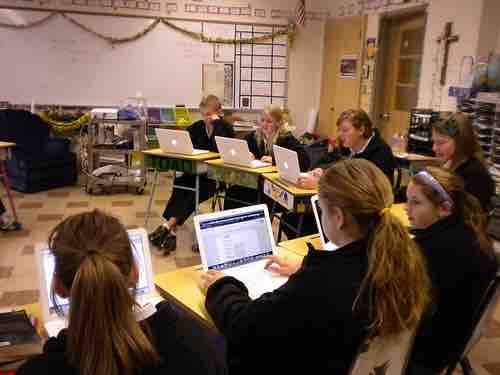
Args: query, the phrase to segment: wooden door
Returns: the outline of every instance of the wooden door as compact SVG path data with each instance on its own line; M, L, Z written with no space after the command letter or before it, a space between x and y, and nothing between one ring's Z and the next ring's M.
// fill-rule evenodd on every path
M425 14L419 13L409 16L386 20L384 24L381 43L383 44L381 49L383 62L381 81L382 92L377 93L378 110L375 111L376 122L385 140L390 144L392 136L398 133L406 136L409 124L410 110L417 107L419 81L420 79L426 20Z
M328 137L334 137L336 133L336 121L340 114L345 110L359 107L359 100L361 73L363 38L366 27L366 17L349 17L332 19L326 22L321 96L318 133L323 136ZM343 59L353 56L357 58L357 64L354 78L341 78L341 64Z

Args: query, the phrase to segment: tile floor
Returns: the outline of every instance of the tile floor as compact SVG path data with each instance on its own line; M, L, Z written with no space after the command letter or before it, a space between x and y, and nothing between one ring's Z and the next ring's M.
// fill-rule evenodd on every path
M51 228L64 217L83 211L97 208L107 211L120 218L127 227L143 227L146 208L149 197L148 189L143 196L122 192L106 195L88 195L78 185L34 194L14 193L16 205L23 228L20 232L0 233L0 309L37 302L39 297L38 281L34 255L35 244L41 241L46 241L47 235ZM495 310L494 319L488 327L484 336L472 351L471 359L476 375L500 375L500 306ZM199 256L191 251L192 231L187 227L178 233L178 251L166 257L152 251L153 268L156 273L161 273L181 267L199 263ZM147 229L151 232L161 221L160 217L171 189L171 178L166 174L161 177L160 185L157 189L152 209L152 216ZM209 206L206 202L202 207L202 211L208 211ZM7 206L7 199L3 197L3 201Z

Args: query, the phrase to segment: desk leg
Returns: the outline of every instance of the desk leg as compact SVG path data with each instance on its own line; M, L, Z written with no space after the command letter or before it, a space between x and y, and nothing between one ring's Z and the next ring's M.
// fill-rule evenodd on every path
M196 216L199 212L199 189L200 183L199 178L200 180L200 175L198 174L196 175L195 184L195 214Z
M148 203L147 210L145 216L145 227L147 231L147 229L148 223L151 211L152 204L154 197L159 178L159 170L155 169L154 175L153 184Z
M21 226L18 220L17 212L15 206L10 187L10 182L7 173L5 165L5 160L1 159L0 160L0 175L3 179L3 181L9 202L12 212L14 220L15 229L21 229Z

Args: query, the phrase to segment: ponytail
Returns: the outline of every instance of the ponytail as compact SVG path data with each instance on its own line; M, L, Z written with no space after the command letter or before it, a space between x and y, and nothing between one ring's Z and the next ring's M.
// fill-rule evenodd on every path
M487 218L478 199L472 195L464 191L464 197L463 214L465 223L471 227L475 232L477 237L480 244L480 248L486 253L491 254L493 249L493 245L491 240L487 232Z
M98 210L70 216L54 228L49 237L49 245L55 259L55 275L70 295L69 321L66 353L70 364L79 370L80 375L131 375L159 364L160 358L149 339L135 319L134 312L135 301L129 292L130 280L135 265L130 241L125 228L119 220Z
M355 309L360 298L366 303L370 320L369 337L379 336L384 337L401 332L402 329L412 329L417 326L430 301L430 280L427 274L424 260L416 245L399 219L389 212L383 213L369 236L368 245L368 270L362 282L360 290L354 305Z
M158 356L150 342L135 319L133 312L134 300L127 289L127 281L117 266L110 261L103 255L96 252L86 257L81 264L75 276L71 290L71 305L69 315L68 344L67 352L71 364L80 369L80 375L130 375L135 373L139 370L158 362Z

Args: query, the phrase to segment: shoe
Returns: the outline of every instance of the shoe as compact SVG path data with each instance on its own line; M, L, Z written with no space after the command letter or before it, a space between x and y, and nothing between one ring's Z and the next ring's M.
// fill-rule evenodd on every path
M161 225L158 227L151 233L147 236L152 244L158 247L160 247L163 239L166 234L169 234L169 230L163 225Z
M174 235L169 232L162 238L161 244L158 246L163 250L164 254L165 255L169 255L171 252L176 250L176 235Z

